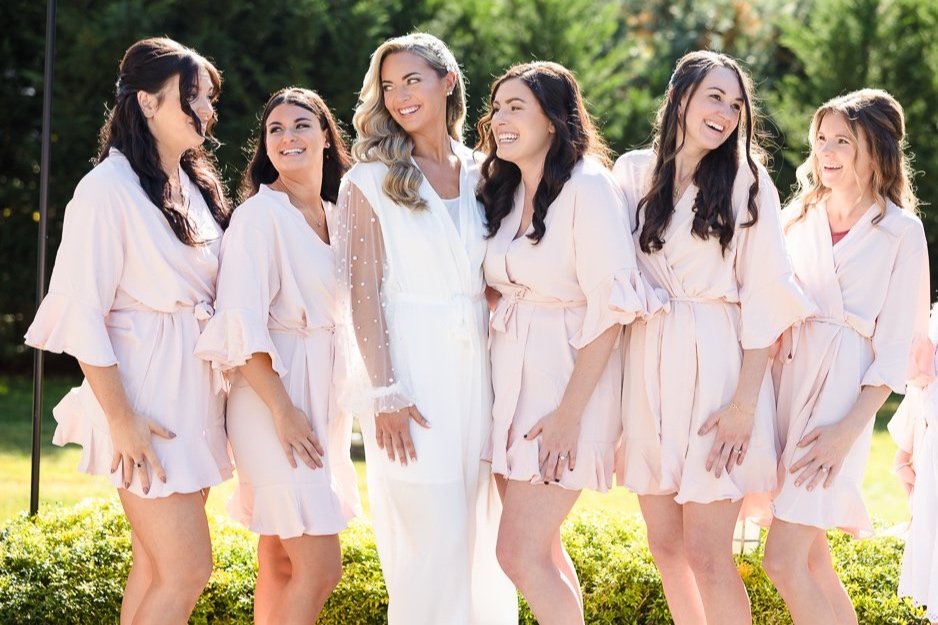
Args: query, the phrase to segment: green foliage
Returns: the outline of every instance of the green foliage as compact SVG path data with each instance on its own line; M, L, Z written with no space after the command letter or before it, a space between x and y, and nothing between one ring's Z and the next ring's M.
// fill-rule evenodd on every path
M17 517L0 530L0 622L9 625L96 625L116 623L130 556L129 529L118 504L89 499L75 507L51 509L39 518ZM564 541L577 569L583 590L587 623L594 625L663 625L671 622L658 575L646 545L644 529L639 520L586 513L571 518L564 527ZM866 625L925 624L908 602L895 597L902 543L893 537L854 541L841 534L832 533L832 549L837 568L857 608L860 622ZM246 625L251 622L253 588L256 574L255 539L250 533L219 516L209 520L213 538L215 570L189 622L195 625ZM323 625L377 625L386 621L387 598L370 527L358 521L341 536L345 575L328 602L319 622ZM784 604L761 569L761 550L738 559L738 566L752 601L754 622L763 625L790 625ZM532 625L536 622L522 599L522 623Z
M793 169L803 157L810 113L823 101L846 90L872 85L891 89L907 109L909 135L918 170L938 173L938 135L932 111L938 110L938 3L919 0L460 0L270 0L261 4L250 0L75 0L59 4L56 57L49 231L50 259L60 237L62 212L78 180L90 169L98 129L112 96L118 61L129 43L145 36L169 34L213 59L226 76L219 107L218 156L228 188L234 192L246 160L244 151L267 95L287 84L316 88L348 127L370 54L382 39L417 29L430 31L450 43L469 80L469 141L475 140L474 125L484 106L491 80L513 63L534 59L556 60L573 69L610 145L619 152L648 142L654 112L677 58L689 50L707 47L737 56L750 68L770 116L769 126L780 149L772 165L784 198L794 180ZM23 366L26 353L20 341L33 312L36 223L45 13L43 3L13 0L0 3L0 52L1 134L8 139L0 164L0 367ZM929 202L938 194L938 177L919 176L920 195ZM928 217L929 240L938 239L938 222Z

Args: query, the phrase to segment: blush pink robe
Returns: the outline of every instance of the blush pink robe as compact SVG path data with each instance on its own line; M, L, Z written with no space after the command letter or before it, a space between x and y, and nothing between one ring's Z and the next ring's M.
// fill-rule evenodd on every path
M794 487L795 476L787 470L806 453L796 444L815 427L834 424L844 417L855 402L863 386L884 386L903 394L910 375L910 358L914 340L926 337L929 281L926 240L920 220L890 203L883 219L877 224L872 223L880 208L873 205L841 241L832 246L827 212L822 204L809 209L804 220L794 222L795 208L785 210L785 219L792 222L785 235L798 280L819 308L818 314L793 332L790 348L783 348L779 375L778 404L779 442L782 448L779 466L779 490L773 505L775 516L785 521L827 529L838 527L856 536L869 534L873 528L860 494L874 426L872 419L846 456L842 469L829 488Z
M696 433L706 420L731 401L737 385L744 350L770 347L784 330L810 313L811 305L794 281L781 230L778 194L767 173L760 168L759 214L757 223L745 229L738 225L748 220L747 200L753 175L745 164L739 168L733 192L737 229L724 255L716 238L704 240L692 235L693 203L698 189L692 184L676 204L662 250L648 255L637 248L642 221L635 225L635 208L648 189L655 158L651 150L639 150L620 157L613 172L626 195L627 209L636 243L638 266L665 306L646 321L635 322L626 329L623 411L624 433L618 469L619 482L640 495L673 495L678 504L748 499L743 515L760 517L768 514L768 498L776 483L775 400L769 371L765 375L758 399L749 451L743 464L718 478L704 467L717 430L701 436Z
M166 484L152 476L149 494L143 494L138 471L134 471L129 491L146 499L196 491L216 485L232 475L224 427L224 395L215 392L211 367L192 354L203 322L211 316L222 233L197 188L180 169L180 178L189 201L189 218L196 234L206 245L188 246L178 240L162 213L146 196L128 160L113 148L108 157L82 179L65 211L63 234L47 295L27 333L26 344L53 352L70 354L86 364L102 367L116 365L129 403L139 415L177 434L171 441L154 435L151 442L167 474ZM123 488L121 471L110 473L113 450L107 418L86 379L79 388L72 389L52 411L58 424L53 439L56 444L77 443L83 447L79 470L109 477L114 487Z
M521 219L525 188L519 184L512 212L504 218L497 233L488 242L484 266L486 282L502 294L491 322L491 354L494 392L493 472L519 481L542 482L538 461L539 439L527 440L522 436L558 407L574 368L577 352L615 324L626 324L646 313L646 288L637 271L633 246L624 226L621 195L608 171L594 160L581 160L548 210L545 220L546 232L536 245L525 234L515 238ZM564 470L559 485L569 489L608 490L612 484L615 447L621 431L621 357L618 342L582 414L575 470Z
M230 372L231 386L227 406L227 431L237 468L239 485L229 506L233 516L256 533L289 538L301 535L326 535L339 533L359 508L355 470L350 457L352 417L338 410L333 382L336 276L333 249L313 231L285 194L261 185L259 192L236 209L222 244L216 311L197 344L196 354L213 364L216 369ZM325 452L323 468L311 469L297 458L297 468L291 468L279 442L270 411L246 380L236 370L256 353L267 353L294 405L303 411ZM335 209L326 202L327 216Z

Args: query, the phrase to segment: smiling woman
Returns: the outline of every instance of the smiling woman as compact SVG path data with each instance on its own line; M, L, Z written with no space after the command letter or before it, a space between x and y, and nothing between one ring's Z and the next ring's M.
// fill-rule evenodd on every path
M48 293L26 335L27 344L54 352L67 352L77 358L86 377L80 388L72 390L55 408L57 444L76 443L83 446L81 471L108 476L117 490L132 529L133 562L123 597L121 622L140 624L182 625L186 621L212 571L211 546L204 506L206 490L231 476L224 426L224 398L215 390L210 366L192 355L202 324L212 313L221 234L228 221L228 209L212 161L201 146L211 133L220 80L218 71L202 56L170 39L141 40L128 49L121 63L115 103L101 131L101 149L96 167L81 180L66 210L63 233Z
M495 560L495 538L500 505L484 454L491 428L492 401L486 341L488 315L481 269L486 244L482 210L474 195L479 172L474 153L460 143L465 112L464 80L452 52L436 37L418 33L386 41L373 54L354 117L357 136L352 152L359 161L348 171L339 194L336 245L345 318L340 345L346 367L344 398L365 398L364 405L349 406L360 419L366 449L369 488L376 540L389 594L388 622L392 625L428 623L455 625L507 625L518 622L515 591Z

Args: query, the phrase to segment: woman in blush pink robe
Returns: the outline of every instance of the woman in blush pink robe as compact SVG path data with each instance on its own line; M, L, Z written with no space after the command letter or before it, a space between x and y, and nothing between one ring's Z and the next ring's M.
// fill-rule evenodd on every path
M916 605L925 607L927 620L933 625L938 624L938 541L935 536L938 525L938 427L938 385L934 384L938 353L938 308L933 308L929 325L929 340L917 343L914 350L914 359L916 379L910 381L907 395L889 423L889 430L898 446L894 469L909 493L911 508L911 519L909 523L898 587L899 596L911 598Z
M810 130L812 154L799 171L800 193L784 213L786 240L800 284L819 307L818 313L783 342L778 380L778 425L782 451L779 464L779 489L773 504L774 519L766 545L765 568L785 600L796 624L821 622L856 623L856 614L831 562L825 530L837 527L856 535L870 534L872 527L860 494L873 428L873 418L891 391L903 394L910 372L910 357L915 339L925 339L928 307L928 258L923 226L914 213L915 203L907 175L908 164L901 148L904 137L903 109L887 92L864 89L830 101L815 113Z
M238 488L229 507L234 517L258 534L258 576L255 594L255 625L288 625L314 622L341 575L342 565L338 535L358 508L356 474L350 458L351 416L338 411L334 382L334 333L337 311L335 262L327 228L341 178L350 161L333 118L322 98L308 89L288 88L275 93L264 108L253 158L244 176L243 193L247 198L234 212L222 246L215 317L208 323L195 352L231 379L226 418L227 431L238 472Z
M66 209L62 236L48 293L26 335L26 344L57 353L66 352L78 360L86 379L54 408L56 444L76 443L83 447L79 470L108 477L117 490L131 529L132 563L123 596L120 619L123 625L184 625L212 571L211 545L204 505L208 489L231 476L224 429L224 396L216 391L210 366L192 355L200 330L212 312L221 236L229 215L216 170L201 147L212 128L221 75L205 58L169 38L140 40L128 49L122 61L115 102L101 132L102 144L95 168L82 179Z
M751 624L748 597L732 556L732 535L738 516L767 515L769 495L776 485L776 465L774 395L767 369L770 348L784 330L810 313L810 303L795 284L780 228L779 197L766 171L751 158L753 127L749 79L731 58L707 52L690 53L679 62L660 113L654 150L639 150L620 157L613 172L625 192L641 271L665 307L645 321L632 324L626 331L620 482L637 493L648 530L649 545L661 575L671 614L678 625L702 623Z
M489 114L479 123L483 151L487 153L479 195L486 207L490 237L483 266L487 284L500 294L492 319L490 340L494 391L492 469L501 479L504 504L497 549L501 565L526 598L540 624L584 622L577 576L560 540L560 526L583 488L606 492L612 484L615 448L621 429L621 358L616 348L622 325L646 313L645 293L625 226L620 194L604 163L605 150L591 124L573 75L559 64L538 62L513 67L493 83Z

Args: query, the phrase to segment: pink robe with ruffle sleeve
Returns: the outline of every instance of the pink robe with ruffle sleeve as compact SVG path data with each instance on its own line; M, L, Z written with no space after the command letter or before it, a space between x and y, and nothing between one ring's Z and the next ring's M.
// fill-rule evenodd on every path
M63 234L47 295L27 333L26 343L37 348L71 355L84 363L101 367L116 365L129 403L139 415L176 433L172 440L152 436L153 447L166 472L167 483L152 478L149 493L144 495L137 470L128 490L138 496L150 498L193 492L216 485L232 475L224 427L224 398L215 387L211 367L192 353L203 323L212 314L221 232L199 191L180 168L180 176L189 205L188 216L198 238L208 243L191 247L178 240L160 210L150 202L125 156L113 148L108 157L82 179L65 211ZM109 476L114 487L123 488L121 471L110 473L113 449L106 416L87 381L67 394L52 411L58 423L53 440L57 444L77 443L83 447L79 470L88 473Z
M794 487L795 476L787 470L806 452L796 444L816 427L834 424L844 417L856 401L863 386L887 386L896 393L904 393L910 374L910 357L915 339L926 338L929 279L926 241L921 221L890 203L882 220L873 224L880 207L873 205L840 242L832 246L830 225L823 204L810 208L803 220L794 221L795 209L786 209L786 240L799 283L818 306L819 313L793 332L791 344L779 371L778 406L779 441L782 449L779 466L779 490L773 504L775 516L785 521L827 529L838 527L856 536L871 534L872 525L860 494L874 426L873 419L854 443L831 487L808 491L805 485Z
M197 344L196 354L229 374L231 385L227 406L227 430L237 469L239 485L228 507L234 517L258 534L286 537L337 534L359 508L355 469L350 459L351 417L338 409L333 380L336 303L336 276L333 249L314 232L286 195L262 185L259 191L236 209L222 243L216 312ZM304 413L325 452L323 468L312 469L297 458L297 468L291 468L278 438L269 409L236 369L257 353L268 354L294 405ZM328 216L335 208L326 202Z
M781 232L779 196L765 169L759 168L758 221L750 227L741 227L749 218L747 203L753 175L746 165L740 165L732 193L737 229L724 255L717 238L702 239L692 234L693 206L698 189L692 184L675 205L662 250L647 255L637 245L642 223L634 224L636 207L649 188L655 155L649 150L638 150L620 157L613 172L625 195L640 270L665 307L645 321L634 322L626 330L623 411L624 434L617 471L620 482L639 495L673 495L677 504L746 499L742 515L764 517L768 512L768 497L776 485L775 400L770 375L767 370L758 398L749 450L743 464L718 478L704 467L717 430L700 437L697 431L709 417L731 401L738 382L744 349L769 348L784 330L810 313L812 306L795 283Z
M633 246L625 228L621 195L608 171L598 163L587 158L579 163L546 213L546 233L536 245L526 236L534 227L515 239L521 220L524 192L523 184L516 190L514 208L503 220L497 233L489 240L484 265L486 282L502 294L492 318L490 339L494 392L493 472L515 480L543 482L538 463L539 439L529 440L522 438L536 423L558 408L573 370L577 353L610 327L628 323L647 312L646 289L637 271ZM560 487L606 491L612 486L615 447L621 432L621 356L618 342L582 414L575 470L563 470Z

